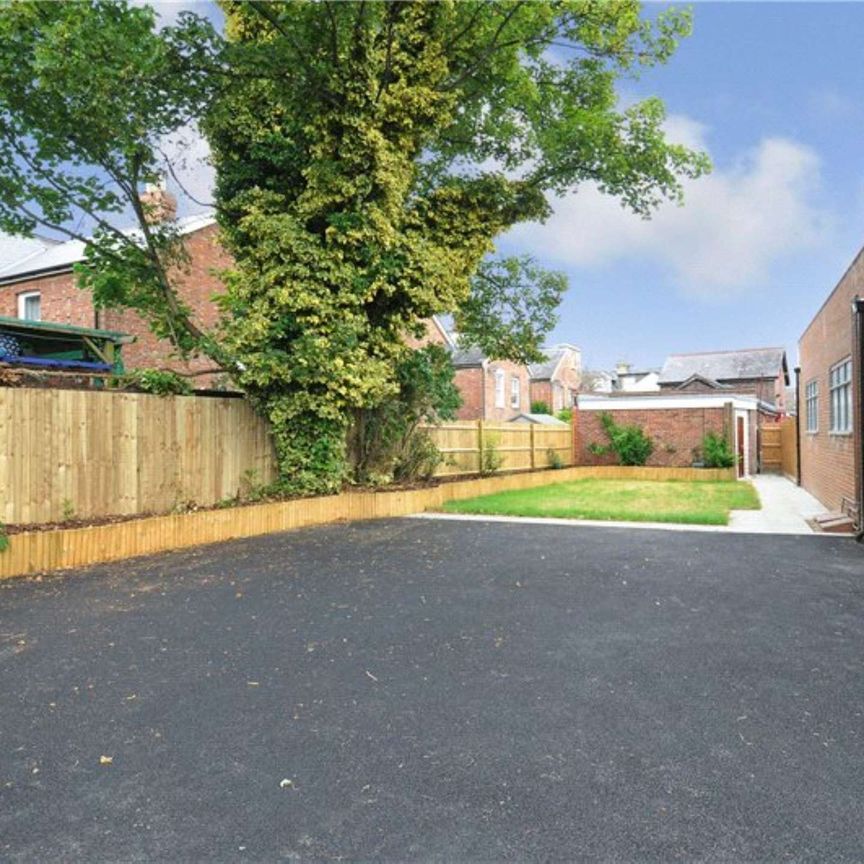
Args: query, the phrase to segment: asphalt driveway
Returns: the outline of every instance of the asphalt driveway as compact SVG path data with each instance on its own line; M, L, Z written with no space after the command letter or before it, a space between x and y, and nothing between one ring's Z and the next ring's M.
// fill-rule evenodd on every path
M98 568L72 576L0 585L0 860L7 862L433 861L754 861L864 861L864 549L848 539L704 534L450 521L392 520L301 531Z

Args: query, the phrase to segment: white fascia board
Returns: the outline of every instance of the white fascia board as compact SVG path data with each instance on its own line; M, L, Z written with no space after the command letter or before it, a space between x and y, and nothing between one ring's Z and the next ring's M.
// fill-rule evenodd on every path
M722 395L708 394L696 394L661 397L652 396L646 397L609 397L580 394L578 398L578 409L586 411L630 410L652 410L698 408L721 408L731 402L737 410L756 410L760 408L777 412L774 408L753 397L731 394Z

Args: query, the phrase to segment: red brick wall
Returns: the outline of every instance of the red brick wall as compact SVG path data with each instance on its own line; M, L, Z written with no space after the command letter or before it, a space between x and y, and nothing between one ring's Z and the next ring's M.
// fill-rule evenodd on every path
M864 250L861 251L799 340L800 369L799 422L801 453L800 465L802 485L830 510L839 510L843 499L854 500L856 496L855 479L855 441L853 436L830 434L830 407L829 368L853 354L853 322L851 302L855 295L864 296ZM815 434L806 432L806 385L813 380L818 382L818 430ZM855 397L857 376L861 374L853 359L853 409Z
M0 316L18 317L18 295L29 291L38 290L41 294L41 320L91 328L95 326L95 315L89 292L77 288L73 274L65 273L0 287Z
M723 434L726 411L722 408L645 409L643 410L608 410L614 421L620 425L636 425L642 428L653 441L654 449L647 463L650 467L690 467L694 458L693 448L701 448L703 436L710 431ZM590 451L591 443L605 445L609 443L600 419L602 411L578 410L577 464L590 465L616 464L615 454L597 456ZM752 439L755 448L755 432Z
M455 382L463 398L463 404L457 415L458 419L465 420L482 419L492 421L507 421L524 412L529 411L529 379L527 367L507 361L488 361L485 369L478 367L456 369ZM504 370L505 376L504 408L495 405L495 374L498 369ZM511 382L514 377L520 381L520 401L518 409L511 407Z
M123 347L122 355L126 369L159 366L182 371L193 371L212 368L213 363L204 357L185 363L172 356L172 347L168 342L156 339L140 316L130 310L100 310L98 318L89 292L76 287L74 274L52 275L0 287L0 315L17 316L17 294L38 289L41 294L41 316L43 321L120 331L136 336L136 342ZM221 281L214 271L230 266L233 260L218 243L218 228L214 224L188 235L184 240L190 259L187 272L179 273L177 281L179 295L192 310L195 322L204 329L212 327L219 316L211 298L222 289ZM197 378L194 386L205 386L206 379Z

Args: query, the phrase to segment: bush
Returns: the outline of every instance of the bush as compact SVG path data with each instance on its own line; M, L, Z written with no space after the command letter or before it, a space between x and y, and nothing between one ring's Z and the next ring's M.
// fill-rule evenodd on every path
M571 408L562 409L555 415L557 419L567 423L571 423L572 419L573 413Z
M189 395L193 392L193 388L185 378L171 371L152 369L131 370L125 377L123 385L151 394L160 396L179 395Z
M499 437L494 435L488 435L483 443L483 448L480 461L480 474L483 476L488 476L498 471L503 463L503 456L498 449Z
M705 468L726 468L733 467L737 461L737 456L733 452L726 437L714 432L709 432L702 439L702 449Z
M547 451L547 462L549 467L556 470L564 468L564 463L563 459L558 451L550 447Z
M542 414L551 415L551 409L547 402L543 401L531 401L530 412L533 414Z
M610 414L604 412L600 415L600 419L609 441L609 445L591 444L588 450L597 455L603 455L612 452L617 456L619 464L626 466L638 466L645 465L654 448L651 438L639 427L635 425L620 425L616 424Z

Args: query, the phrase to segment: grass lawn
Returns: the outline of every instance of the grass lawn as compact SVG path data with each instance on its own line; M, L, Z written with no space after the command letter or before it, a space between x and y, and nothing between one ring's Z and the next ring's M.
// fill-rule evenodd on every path
M521 490L515 490L446 503L443 508L448 512L475 514L605 520L663 522L726 525L731 509L760 509L761 505L756 491L750 482L734 481L638 481L587 479Z

